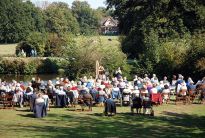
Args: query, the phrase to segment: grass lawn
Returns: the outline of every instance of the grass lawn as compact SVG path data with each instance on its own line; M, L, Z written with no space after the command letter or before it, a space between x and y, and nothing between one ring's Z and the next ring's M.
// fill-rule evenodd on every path
M94 107L92 112L78 112L70 111L66 108L61 109L59 108L51 108L51 111L48 112L48 116L42 119L38 119L34 118L32 113L27 111L28 108L17 109L15 110L4 109L0 110L0 122L1 126L0 131L0 137L3 138L20 137L18 138L27 137L58 137L56 138L64 137L68 137L81 138L85 137L98 138L104 137L111 138L130 138L143 137L147 138L158 137L174 137L172 138L181 137L187 138L200 137L205 137L205 105L194 104L192 105L178 105L170 104L154 107L155 113L155 117L131 115L129 107L117 107L118 114L113 117L102 116L103 108L101 107Z
M15 55L15 52L17 44L0 44L0 56L7 56L10 55L8 56Z
M84 38L87 39L87 38L93 40L101 41L101 43L105 45L116 46L120 45L120 43L118 39L118 36L96 36L82 37L80 36L76 38L76 40L77 42ZM14 56L15 54L15 52L17 44L0 44L0 56Z

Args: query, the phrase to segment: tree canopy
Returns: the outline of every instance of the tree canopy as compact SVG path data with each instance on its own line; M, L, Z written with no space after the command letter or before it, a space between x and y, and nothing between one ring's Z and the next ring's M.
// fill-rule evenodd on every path
M54 2L47 7L44 12L46 17L46 27L48 32L55 33L59 35L61 35L65 33L70 33L77 34L79 31L79 25L76 19L73 15L71 10L66 3L60 2L58 3Z
M21 41L25 41L27 36L32 32L47 33L54 33L60 36L68 33L76 35L90 35L98 33L100 20L103 13L93 9L90 6L86 1L74 1L72 5L69 6L67 3L61 2L45 3L45 5L40 8L35 6L34 4L29 1L19 0L1 0L0 3L0 43L16 43Z
M96 13L90 6L86 1L74 1L72 4L72 10L74 15L78 21L80 28L80 32L81 34L85 34L87 35L96 33L98 31L99 23L99 18Z
M119 25L122 36L122 50L130 57L128 58L136 59L138 64L149 72L157 72L157 71L161 74L165 74L165 72L172 73L185 70L184 62L187 57L189 49L191 49L191 47L195 47L193 41L197 40L195 36L200 35L202 40L204 39L205 27L205 0L107 0L107 4L109 9L115 9L114 14L119 20ZM164 70L162 73L162 69Z
M3 43L9 43L18 42L25 39L29 32L35 31L44 32L44 24L43 15L41 11L30 2L22 2L22 0L1 0L0 3L0 29L0 42Z

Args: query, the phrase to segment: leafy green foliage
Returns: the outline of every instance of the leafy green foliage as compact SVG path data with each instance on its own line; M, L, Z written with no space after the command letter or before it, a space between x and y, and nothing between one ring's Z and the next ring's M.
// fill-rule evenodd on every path
M69 32L70 33L77 34L79 31L79 25L76 19L72 14L72 12L71 10L66 3L60 2L58 3L54 2L47 7L44 12L46 17L46 25L47 31L51 33L55 33L59 35L60 36L64 34Z
M25 41L20 42L16 48L16 52L17 56L19 52L21 52L22 48L27 54L27 56L29 56L28 54L30 53L32 49L35 49L37 51L37 55L40 56L44 56L44 53L46 49L45 48L47 38L46 34L41 33L37 32L31 32L25 39Z
M108 8L115 9L114 13L118 18L120 22L119 26L121 31L122 35L124 35L121 40L122 44L122 50L127 54L129 58L138 60L134 64L141 69L139 70L145 69L145 72L153 73L153 72L157 73L162 76L163 75L174 73L183 72L189 75L192 73L196 75L197 68L188 67L187 63L191 63L186 60L189 56L191 59L190 52L194 57L193 64L197 63L202 65L203 61L197 62L198 59L204 58L203 50L198 50L203 47L200 43L204 38L201 37L197 38L196 35L200 36L204 34L205 28L205 11L205 3L201 0L156 0L158 1L150 0L107 0ZM190 50L191 46L194 50ZM197 47L201 47L198 49Z
M68 67L68 75L72 78L80 77L84 74L85 75L90 75L95 76L95 64L97 60L99 61L101 65L103 65L105 69L108 69L111 75L116 68L121 67L122 67L123 71L124 74L129 75L130 67L127 65L126 60L126 55L122 53L122 52L119 45L106 44L102 43L101 38L99 37L91 38L85 37L81 37L76 41L72 41L72 43L68 44L65 51L64 51L63 55L70 63Z
M28 34L33 31L37 31L44 32L44 24L43 15L41 11L37 8L30 2L23 2L20 0L2 0L4 1L0 1L0 27L0 42L3 43L13 43L18 42L25 39Z
M68 63L67 61L61 58L44 58L46 59L40 58L19 58L5 58L1 59L0 60L0 74L33 74L54 73L58 73L58 70L61 69L65 69L65 68Z
M74 1L72 4L72 10L73 14L76 18L79 24L80 28L80 34L89 35L97 33L99 25L99 18L96 13L91 7L90 9L90 5L85 1Z

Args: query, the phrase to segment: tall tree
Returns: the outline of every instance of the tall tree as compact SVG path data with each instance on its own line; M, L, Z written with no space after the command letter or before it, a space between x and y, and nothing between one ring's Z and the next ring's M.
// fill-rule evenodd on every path
M79 31L79 27L78 23L76 19L72 14L72 12L71 10L66 3L60 2L58 3L54 2L48 6L44 12L45 12L46 19L46 23L47 31L53 33L55 33L59 35L70 32L70 33L77 34Z
M87 35L96 33L98 29L99 25L99 19L96 13L90 6L86 1L74 1L72 4L72 9L73 13L77 20L80 26L80 30L81 34L83 34Z
M193 72L193 70L190 70L185 63L185 58L190 57L186 54L189 54L189 47L196 49L194 45L195 41L194 42L193 36L203 36L205 29L205 0L107 0L108 8L115 9L114 14L118 17L119 21L119 25L121 33L125 37L122 37L122 50L131 58L137 60L137 66L142 68L150 73L153 72L163 75L168 75L164 73L169 73L184 72L183 70L187 70L187 72ZM201 56L200 59L204 59L203 53L201 54L193 53ZM203 40L203 37L199 38Z
M18 42L22 40L25 40L26 36L32 31L38 31L43 32L44 30L44 22L42 12L37 8L30 2L24 2L21 0L1 0L0 3L0 29L0 42L3 43L13 43Z
M99 19L100 19L104 18L102 17L113 16L113 12L115 12L111 9L107 9L104 7L98 7L95 11Z
M139 53L145 52L150 48L152 49L153 44L169 39L182 38L188 34L192 34L197 31L205 29L205 2L202 0L191 0L193 1L187 0L107 0L108 8L115 8L115 15L119 17L120 22L119 26L122 34L128 35L123 43L123 50L131 56L129 57L135 58L135 57L139 58ZM157 41L159 42L152 42Z

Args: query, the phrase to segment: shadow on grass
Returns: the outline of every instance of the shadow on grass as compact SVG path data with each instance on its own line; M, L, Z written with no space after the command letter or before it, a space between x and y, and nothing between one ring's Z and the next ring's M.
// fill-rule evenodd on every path
M33 118L35 118L34 115L35 114L16 114L22 117Z
M30 112L30 109L22 109L18 108L20 109L15 109L16 111L25 112Z
M41 124L38 125L18 126L15 127L20 129L16 131L26 131L35 136L48 137L73 137L77 138L90 137L99 137L97 138L106 137L118 137L127 138L142 137L146 138L153 137L169 137L173 138L184 137L188 138L199 137L204 137L205 133L205 116L201 116L185 114L180 114L172 112L162 112L163 116L155 117L144 116L142 115L133 116L129 113L120 113L115 116L111 117L107 117L100 113L90 113L86 115L75 115L77 114L72 115L52 113L48 114L48 117L42 120ZM27 115L20 115L26 117L31 117L31 113Z

